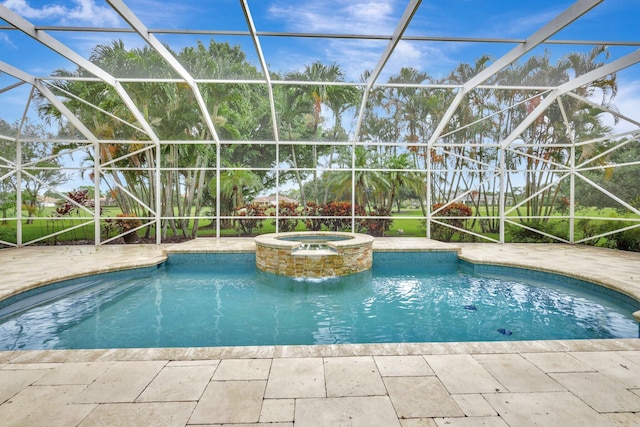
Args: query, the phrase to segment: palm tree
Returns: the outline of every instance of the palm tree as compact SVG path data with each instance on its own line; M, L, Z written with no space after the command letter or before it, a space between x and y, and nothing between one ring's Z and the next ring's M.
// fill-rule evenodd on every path
M329 184L336 194L348 195L351 194L352 184L352 174L355 181L355 204L364 208L367 207L371 208L369 193L375 197L385 193L391 186L387 178L382 172L375 170L381 167L377 160L378 155L376 150L363 146L357 146L355 149L355 170L351 173L345 171L344 173L340 172L333 173L329 180ZM351 155L343 157L342 162L350 166L351 164Z
M344 81L345 74L337 64L325 65L320 62L315 62L310 65L306 66L303 72L295 72L289 73L285 76L286 80L311 82L315 84L296 86L292 86L288 94L286 103L284 104L285 112L282 116L288 124L288 129L289 140L294 138L292 125L297 115L298 119L301 114L310 118L307 136L317 140L322 138L320 125L324 120L322 113L323 105L328 106L336 118L333 129L333 140L337 137L341 128L341 116L343 112L355 105L357 94L355 87L327 85L321 82L333 82ZM327 150L326 146L311 145L310 159L312 163L313 176L314 198L318 199L318 161L321 156L325 155ZM296 171L296 177L300 190L302 204L306 204L306 195L302 185L303 178L300 172ZM292 145L292 160L297 169L297 157L302 154ZM334 147L332 146L329 155L329 164L333 163Z
M226 170L220 172L220 185L221 209L225 210L221 214L222 216L231 215L234 210L244 205L245 201L245 195L248 193L255 193L263 188L262 180L259 176L249 169L238 164L227 165ZM209 183L208 187L212 197L216 198L217 181L214 177Z
M393 209L393 205L401 189L406 188L413 189L416 193L421 194L424 186L424 181L418 173L405 171L413 166L410 153L404 153L388 158L385 162L384 167L389 170L386 174L386 180L389 184L388 196L386 197L387 203L387 209L390 213Z
M386 90L384 94L383 105L386 110L392 114L392 118L395 124L396 134L393 140L400 141L402 137L407 143L415 143L418 139L418 123L425 118L423 93L423 89L412 87L393 87ZM431 80L427 73L421 72L413 68L402 68L397 75L391 76L388 81L389 83L400 84L409 84L416 85Z
M88 159L98 159L101 163L112 162L113 169L105 171L104 180L128 191L116 191L122 211L128 213L140 206L127 192L151 207L155 205L155 182L145 170L156 169L155 147L144 148L150 137L123 123L135 123L131 113L112 88L103 83L84 82L71 79L55 81L60 93L77 95L66 97L65 104L85 122L99 139L141 140L140 144L134 143L100 144L100 153L88 153ZM168 222L177 233L176 220L183 234L187 234L188 219L173 220L177 208L179 217L187 217L201 210L206 181L210 178L212 165L215 161L215 146L211 144L164 144L160 145L163 167L174 167L161 174L162 186L161 191L162 215L169 217ZM193 89L182 83L129 82L122 84L158 137L164 141L189 139L196 140L208 140L212 139L204 117L194 101ZM264 103L251 101L261 98L261 93L245 85L210 85L199 86L207 107L207 112L222 135L230 139L244 139L251 132L262 132L257 138L263 138L269 131L259 120L264 121ZM175 55L194 76L202 78L227 78L231 76L254 78L260 75L255 67L248 63L241 49L211 40L208 46L200 43L194 48L186 48ZM160 55L150 48L127 49L122 41L115 41L110 44L96 46L91 54L90 59L111 74L120 77L134 77L175 78L177 74ZM266 151L243 145L228 150L229 158L234 159L270 161ZM59 113L45 100L41 100L40 113L51 120L61 119ZM59 71L60 76L85 76L87 72L79 68L76 72ZM254 105L259 105L263 112L253 115ZM91 107L87 103L91 104L111 114L111 116ZM198 225L196 220L190 234L195 235ZM163 227L165 234L167 225L165 220Z
M524 179L524 191L520 192L511 174L507 174L507 189L518 206L516 212L527 217L550 216L562 185L554 185L569 169L571 154L567 146L571 144L570 134L578 140L593 138L606 134L609 130L603 126L598 116L601 111L568 95L551 106L520 136L525 144L504 151L507 170L513 170ZM573 76L578 76L601 66L598 57L609 55L604 47L599 46L585 53L572 53L553 64L550 52L535 56L520 64L513 64L496 75L494 84L521 84L533 86L555 86L566 82ZM521 121L537 107L546 94L536 90L522 91L497 90L485 98L484 105L496 113L486 134L492 141L500 141L512 132ZM583 87L575 92L582 97L592 98L599 90L603 96L602 103L608 106L617 89L615 75L611 75ZM587 150L587 157L595 147L577 147L576 155L580 156ZM528 200L520 210L519 196ZM561 102L564 112L560 107Z

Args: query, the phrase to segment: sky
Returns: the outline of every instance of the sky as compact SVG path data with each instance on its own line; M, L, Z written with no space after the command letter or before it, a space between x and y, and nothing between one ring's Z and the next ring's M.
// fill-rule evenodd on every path
M526 1L500 0L424 0L406 31L406 35L445 37L475 37L509 39L525 39L573 4L573 0L546 0ZM313 32L339 34L391 35L410 0L296 0L247 0L257 31ZM283 73L302 69L313 62L336 63L343 68L347 80L357 82L365 71L375 67L387 44L385 40L322 39L269 37L263 36L260 40L266 61L271 70ZM199 0L184 2L160 0L123 0L148 29L174 29L246 31L247 27L239 0ZM446 77L460 62L472 63L485 52L498 59L516 45L508 43L489 43L402 41L397 46L380 77L384 81L403 67L413 67L436 78ZM36 25L126 28L127 24L106 2L99 0L0 0L1 4ZM606 0L554 36L554 40L596 40L640 42L640 26L636 24L640 11L640 0ZM75 70L76 66L18 31L0 28L0 60L35 76L46 76L56 69ZM50 31L50 34L87 59L95 45L108 43L115 38L121 38L127 47L141 47L145 44L136 34L128 33ZM620 92L615 103L625 107L633 119L640 120L640 66L636 65L618 74ZM0 118L11 122L21 117L29 90L25 85L17 89L2 91L18 81L0 72ZM208 41L209 35L191 36L159 33L158 38L175 50L194 45L197 39ZM241 45L253 64L260 66L251 39L246 36L215 36L216 40ZM591 46L546 45L535 49L530 55L543 53L545 49L551 50L552 58L558 59L570 51L591 49ZM636 50L640 45L610 48L609 62ZM0 19L0 26L7 25Z

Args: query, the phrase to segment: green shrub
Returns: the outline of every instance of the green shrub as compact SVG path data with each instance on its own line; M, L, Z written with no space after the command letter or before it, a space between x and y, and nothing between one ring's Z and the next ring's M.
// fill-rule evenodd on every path
M318 204L314 202L308 202L304 208L302 213L306 216L322 216L323 206ZM322 218L308 218L303 221L308 231L320 231L322 228L323 222Z
M327 230L332 231L351 231L352 225L352 221L350 217L352 213L352 204L349 202L330 202L322 207L322 215L326 217L322 221ZM356 205L354 210L356 216L362 216L366 215L365 210L361 207ZM362 225L356 220L356 231L360 231L358 227Z
M264 219L258 218L266 216L266 208L258 204L252 203L239 208L235 211L238 218L235 222L234 225L237 231L244 235L252 235L263 227ZM259 217L257 218L246 218L248 217Z
M465 229L466 222L469 220L465 217L471 217L473 213L472 208L462 203L452 203L448 204L442 203L437 203L432 206L432 210L439 221L461 229ZM445 241L451 241L458 233L461 238L464 234L463 232L441 224L432 223L431 228L431 238L436 240Z
M278 212L279 216L294 217L298 216L298 204L290 202L280 202L278 208ZM277 222L278 222L278 228L279 232L290 232L295 230L298 224L299 220L296 218L279 218ZM272 222L272 225L276 225L275 218Z
M557 236L562 239L569 240L569 233L566 227L567 220L563 220L554 222L548 221L532 220L534 221L522 221L522 225L535 229L533 230L529 230L525 228L514 225L507 225L506 231L511 237L511 242L516 243L554 243L558 241L552 237L546 236L540 233L546 233L552 236Z
M587 239L602 233L603 232L602 227L598 225L595 221L588 219L584 218L576 221L576 231L581 235L583 239ZM595 245L599 239L594 239L585 241L585 244Z
M381 218L368 218L361 221L361 223L365 230L367 234L374 236L383 236L385 232L389 230L391 226L393 221L391 219ZM374 212L370 213L374 216L390 216L390 210L382 207L376 207Z
M608 246L613 247L617 249L627 251L640 252L640 227L635 227L637 228L630 229L608 236ZM631 225L630 223L625 225Z

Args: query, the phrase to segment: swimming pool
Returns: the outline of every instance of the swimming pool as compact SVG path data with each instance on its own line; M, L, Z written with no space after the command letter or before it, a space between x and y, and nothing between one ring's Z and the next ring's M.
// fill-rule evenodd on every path
M638 325L630 314L639 308L637 302L618 293L581 281L545 273L500 267L482 266L459 261L454 252L386 253L375 252L373 270L342 278L303 280L277 276L255 270L255 254L175 254L161 266L100 275L64 282L22 294L0 303L0 349L175 347L350 343L478 341L549 339L629 338L638 336Z

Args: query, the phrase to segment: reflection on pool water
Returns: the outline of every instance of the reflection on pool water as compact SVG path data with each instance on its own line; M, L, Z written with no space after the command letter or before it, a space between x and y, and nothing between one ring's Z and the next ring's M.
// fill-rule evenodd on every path
M630 314L640 305L630 298L594 285L545 273L470 264L458 261L455 253L375 253L373 270L349 276L307 280L278 276L256 270L254 254L191 254L171 255L169 261L159 267L113 273L65 282L27 293L0 303L0 349L175 347L356 343L422 342L612 338L638 337L638 325Z

